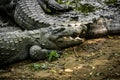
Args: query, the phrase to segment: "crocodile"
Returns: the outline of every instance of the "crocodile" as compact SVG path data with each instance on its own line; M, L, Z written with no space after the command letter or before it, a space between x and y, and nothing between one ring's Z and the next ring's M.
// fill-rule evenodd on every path
M26 59L27 58L33 59L34 60L38 60L45 59L49 53L53 50L60 50L68 47L73 46L77 44L80 44L85 40L80 38L79 39L78 35L83 33L86 28L85 26L77 27L68 27L56 26L58 27L53 26L51 27L43 28L32 30L20 31L6 32L0 33L0 66L14 62ZM59 51L58 52L59 54Z
M101 17L99 16L104 14L106 13L100 14L102 13L101 10L97 10L96 13L89 14L89 16L84 16L72 10L72 8L68 6L67 7L63 5L58 4L55 0L7 0L9 1L4 0L4 1L2 0L0 3L2 9L4 9L7 13L7 14L11 15L14 19L15 22L23 29L31 30L45 27L48 27L52 25L55 26L53 25L60 26L73 26L73 24L75 24L74 26L78 26L82 24L84 24L84 21L87 25L87 23L92 22L92 19L97 18ZM99 6L98 5L103 8L104 8L104 5L100 4L101 3L94 5L95 3L91 5L97 6L95 5ZM94 3L92 2L88 4Z

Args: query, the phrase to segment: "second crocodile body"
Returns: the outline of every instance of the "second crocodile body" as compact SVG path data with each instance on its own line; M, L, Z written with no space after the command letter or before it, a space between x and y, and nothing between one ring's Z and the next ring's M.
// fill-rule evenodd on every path
M2 1L1 4L3 3L3 6L6 2L6 6L5 9L8 15L9 14L13 16L11 17L14 17L15 22L21 27L24 29L30 29L30 30L46 27L53 25L54 26L79 26L85 23L88 23L92 21L92 19L97 18L99 18L101 12L97 11L100 13L95 13L95 16L94 13L89 16L84 16L74 11L71 11L69 12L69 7L68 9L64 7L63 7L54 0L11 0L11 1L9 0L8 2ZM60 11L56 14L49 14L45 13L48 11L49 13L49 9L53 11ZM68 11L68 12L66 12L64 11ZM88 21L85 21L86 20Z

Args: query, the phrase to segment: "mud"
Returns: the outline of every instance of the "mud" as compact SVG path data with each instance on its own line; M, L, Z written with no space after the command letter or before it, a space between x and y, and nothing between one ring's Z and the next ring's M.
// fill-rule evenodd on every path
M83 44L73 47L63 50L64 54L62 54L60 58L58 60L50 62L46 60L44 61L40 61L34 62L30 60L28 60L16 63L9 66L4 70L1 70L0 75L0 79L8 79L14 80L12 79L29 80L35 79L44 80L120 80L120 37L119 35L117 36L110 36L102 38L93 39L89 40L86 40ZM31 68L31 64L32 66L34 64L39 64L44 65L42 68L38 69Z

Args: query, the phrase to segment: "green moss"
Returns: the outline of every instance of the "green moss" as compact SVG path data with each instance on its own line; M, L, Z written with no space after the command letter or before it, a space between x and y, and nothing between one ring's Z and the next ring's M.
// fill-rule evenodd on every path
M29 68L33 71L45 70L49 68L48 67L46 64L42 63L33 63L29 65Z
M85 14L90 12L94 12L97 8L89 4L81 4L80 1L82 0L68 0L64 1L62 0L58 0L56 1L60 4L64 4L68 6L71 5L76 12L80 12L85 13Z
M118 0L105 0L105 4L115 4L117 1Z
M41 64L35 63L31 64L29 65L31 66L29 66L31 70L36 71L40 70L41 68Z
M60 57L60 55L56 52L58 51L53 50L53 52L52 50L48 56L48 61L52 61Z
M84 5L81 4L73 9L75 9L75 11L85 13L93 12L97 9L93 6L88 4L84 4Z
M60 4L64 4L64 1L62 0L55 0Z

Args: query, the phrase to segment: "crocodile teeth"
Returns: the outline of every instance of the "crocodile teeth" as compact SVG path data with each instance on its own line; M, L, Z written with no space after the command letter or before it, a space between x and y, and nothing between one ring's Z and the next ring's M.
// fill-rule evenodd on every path
M75 39L70 36L66 36L68 37L63 37L63 39L68 40L73 40Z
M69 39L72 40L74 39L70 36Z
M74 37L68 36L70 37L63 37L64 39L69 40L82 40L82 38L78 37Z
M63 39L69 39L67 37L63 37Z
M82 39L80 37L76 37L75 39L80 39L78 40Z

